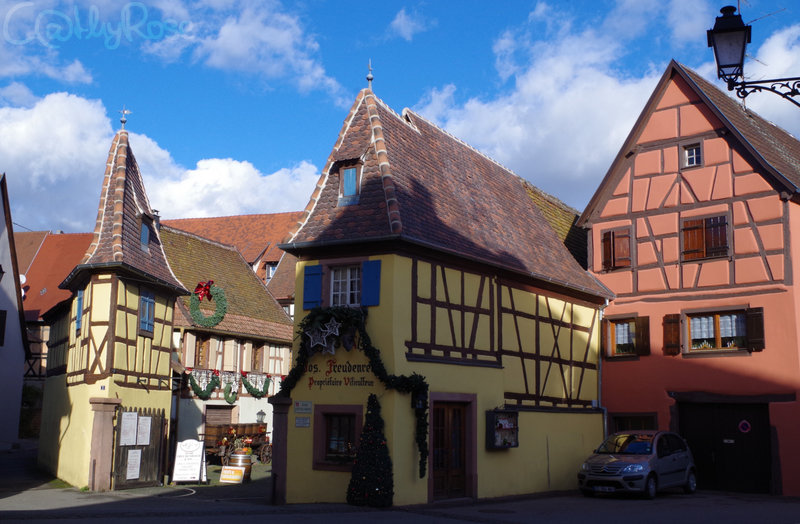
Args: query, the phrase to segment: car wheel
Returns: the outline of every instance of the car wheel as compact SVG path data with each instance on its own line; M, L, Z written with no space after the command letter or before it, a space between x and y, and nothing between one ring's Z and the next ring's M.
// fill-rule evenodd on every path
M645 498L651 500L655 498L657 491L657 481L655 475L651 475L647 479L645 485L643 494Z
M686 494L692 494L696 492L697 486L696 474L695 474L694 470L690 470L688 474L686 482L683 489Z
M580 490L584 497L594 497L595 493L593 490L589 489L582 489Z

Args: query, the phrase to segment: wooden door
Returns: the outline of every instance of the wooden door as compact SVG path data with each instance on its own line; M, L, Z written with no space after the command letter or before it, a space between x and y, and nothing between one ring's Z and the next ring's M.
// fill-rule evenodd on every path
M466 411L466 405L460 403L434 402L433 409L432 444L433 456L433 498L437 500L462 497L466 497L466 453L465 449Z

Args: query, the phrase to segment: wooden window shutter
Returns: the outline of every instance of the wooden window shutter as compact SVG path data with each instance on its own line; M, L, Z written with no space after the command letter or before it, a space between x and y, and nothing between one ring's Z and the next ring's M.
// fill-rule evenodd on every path
M362 263L362 279L361 302L361 306L377 306L380 302L381 260L370 260Z
M613 237L613 246L614 252L613 256L614 262L614 267L629 267L631 264L631 246L630 231L628 230L615 231Z
M646 317L635 317L635 350L637 355L644 356L651 354L650 353L649 317L645 316Z
M601 326L601 349L602 355L607 356L611 354L609 343L610 342L609 333L610 323L608 319L603 319Z
M680 328L681 314L669 314L664 316L663 320L664 338L664 346L663 350L665 355L678 355L681 353Z
M612 236L612 232L608 231L602 234L602 251L603 255L602 264L602 269L607 270L613 268L613 253Z
M761 352L765 347L764 324L763 307L757 308L748 308L746 311L747 349L752 352Z
M303 309L307 310L322 306L322 265L304 266L303 302Z
M705 257L704 238L704 219L698 219L696 220L686 220L683 225L683 257L686 261Z
M6 326L7 310L0 310L0 346L4 346L4 342L5 336Z
M726 216L705 218L705 230L704 235L705 251L705 255L709 257L714 256L723 256L727 254L728 250L727 227L727 220Z

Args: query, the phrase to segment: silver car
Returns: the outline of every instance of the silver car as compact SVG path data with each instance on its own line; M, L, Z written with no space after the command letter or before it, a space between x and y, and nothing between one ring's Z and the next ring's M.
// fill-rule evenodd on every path
M686 493L694 493L696 489L696 470L691 452L684 439L675 433L662 431L635 430L615 433L609 436L582 465L578 475L579 488L584 495L591 496L597 493L610 493L629 492L640 493L647 498L653 499L659 490L672 487L682 487Z

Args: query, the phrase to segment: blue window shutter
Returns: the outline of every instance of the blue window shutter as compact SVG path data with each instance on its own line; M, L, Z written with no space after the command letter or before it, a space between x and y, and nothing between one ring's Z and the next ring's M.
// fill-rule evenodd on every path
M155 295L149 292L142 292L140 299L140 330L151 332L154 330L154 311Z
M84 290L80 289L77 293L77 299L76 326L76 330L80 330L82 325L82 314L83 306Z
M322 302L322 265L304 266L303 303L303 309L310 309L321 306Z
M362 263L362 279L361 306L377 306L380 302L381 261L382 260L370 260Z

